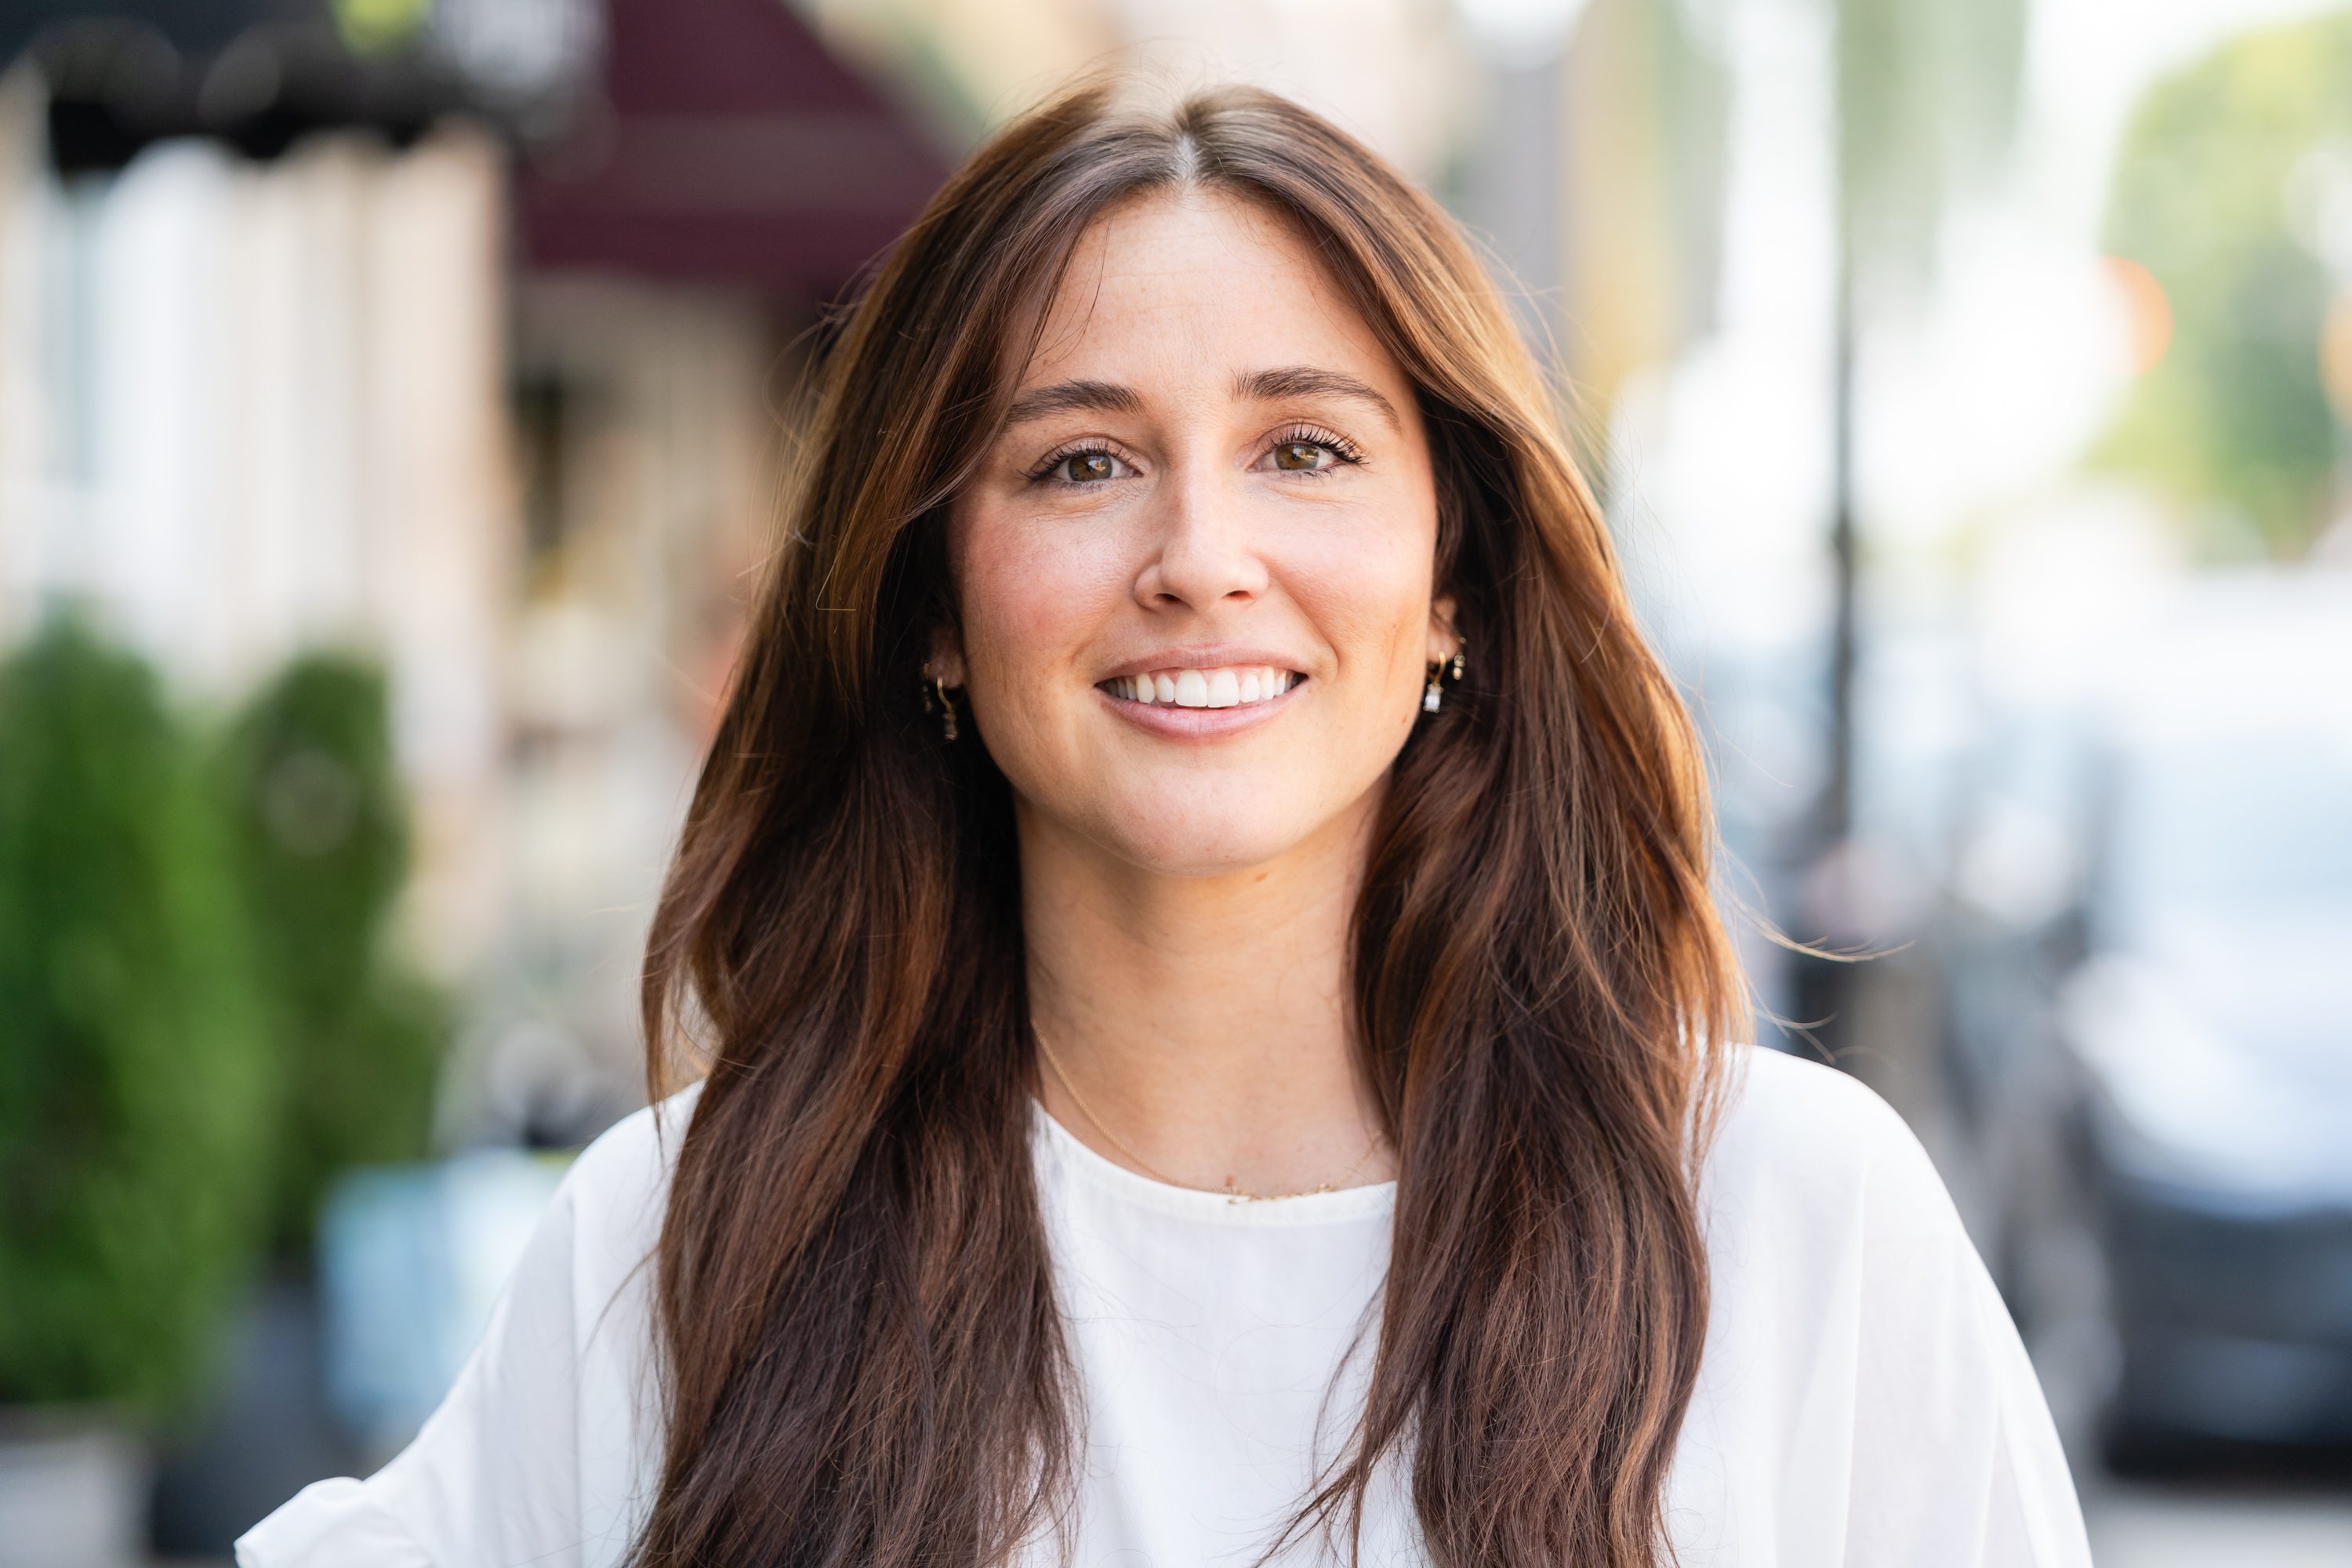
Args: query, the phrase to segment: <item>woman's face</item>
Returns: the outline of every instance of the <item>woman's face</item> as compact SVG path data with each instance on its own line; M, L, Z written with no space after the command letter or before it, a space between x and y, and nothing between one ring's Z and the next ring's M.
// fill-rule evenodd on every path
M1058 828L1139 868L1194 875L1252 867L1360 819L1416 720L1428 661L1451 656L1450 605L1432 603L1437 504L1428 442L1409 381L1289 226L1263 209L1218 193L1141 197L1099 219L1080 242L1018 384L1012 414L951 511L949 534L961 636L943 635L934 663L950 684L963 683L979 732L1017 795L1025 833Z

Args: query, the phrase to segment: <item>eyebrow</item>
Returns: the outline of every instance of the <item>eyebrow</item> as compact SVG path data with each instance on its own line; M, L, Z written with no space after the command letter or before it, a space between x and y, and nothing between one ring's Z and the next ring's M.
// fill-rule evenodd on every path
M1275 402L1303 397L1335 396L1360 401L1374 408L1393 429L1402 428L1394 405L1379 391L1354 376L1305 364L1242 373L1234 379L1234 395L1254 402ZM1067 412L1087 411L1135 414L1142 411L1142 398L1132 388L1108 381L1076 379L1024 391L1013 400L1003 422L1007 427Z
M1133 389L1117 384L1092 380L1071 380L1024 392L1013 399L1004 422L1009 426L1074 410L1133 414L1141 412L1142 399Z
M1336 396L1362 402L1373 407L1394 430L1402 428L1397 411L1390 400L1370 384L1343 373L1302 364L1242 374L1234 377L1234 395L1254 401L1275 402L1302 397Z

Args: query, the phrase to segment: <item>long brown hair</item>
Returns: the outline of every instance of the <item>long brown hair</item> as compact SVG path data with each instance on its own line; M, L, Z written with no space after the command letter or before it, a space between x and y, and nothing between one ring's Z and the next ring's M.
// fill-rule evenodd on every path
M777 553L653 924L641 1001L655 1090L702 1073L658 1244L657 1327L667 1447L637 1563L959 1568L1002 1563L1054 1527L1070 1493L1075 1399L1027 1144L1034 1068L1009 787L974 736L949 745L920 704L918 671L934 626L953 614L942 513L994 433L1015 367L1082 229L1137 194L1196 184L1258 202L1296 224L1416 386L1438 466L1440 584L1457 596L1469 677L1411 736L1394 767L1354 919L1351 983L1362 1058L1401 1161L1391 1255L1362 1423L1291 1529L1356 1524L1376 1466L1400 1459L1435 1563L1649 1565L1667 1554L1660 1498L1700 1356L1708 1287L1693 1183L1720 1102L1744 996L1709 895L1710 815L1688 719L1632 619L1600 511L1565 448L1543 381L1470 246L1439 208L1360 143L1279 96L1225 88L1150 110L1097 79L1027 113L982 147L934 199L852 309L826 363Z

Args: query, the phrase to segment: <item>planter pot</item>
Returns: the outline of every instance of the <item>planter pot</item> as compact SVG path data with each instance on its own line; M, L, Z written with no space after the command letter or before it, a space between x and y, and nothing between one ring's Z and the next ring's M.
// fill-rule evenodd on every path
M158 1556L226 1562L236 1537L310 1482L328 1477L365 1474L361 1454L333 1428L324 1404L318 1307L310 1282L289 1272L263 1280L247 1295L233 1321L220 1377L190 1420L160 1450L150 1523L150 1543Z
M148 1463L141 1441L104 1413L84 1409L0 1406L0 1568L129 1568L143 1561Z

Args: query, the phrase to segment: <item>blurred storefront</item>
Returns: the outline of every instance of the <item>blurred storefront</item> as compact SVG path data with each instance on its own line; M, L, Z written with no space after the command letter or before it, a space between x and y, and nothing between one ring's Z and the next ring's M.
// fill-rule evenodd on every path
M194 700L226 705L299 647L350 643L392 672L396 742L417 815L416 865L403 926L423 959L474 998L446 1099L447 1136L576 1142L634 1101L638 1069L630 992L657 875L730 662L737 617L756 580L782 443L817 315L910 217L947 167L932 133L840 60L793 11L767 0L615 1L611 5L341 7L297 26L264 7L57 19L26 37L0 100L0 640L19 637L56 600L85 599Z
M776 479L821 313L910 219L949 163L932 132L771 0L460 3L423 6L125 6L128 15L8 17L0 91L0 656L24 645L69 605L147 662L205 734L221 730L301 654L343 649L382 673L407 826L395 940L457 1005L425 1048L440 1056L436 1146L578 1145L643 1098L633 994L645 928L761 566ZM155 1547L206 1555L309 1479L380 1461L440 1396L562 1165L487 1148L438 1163L378 1164L333 1184L312 1237L238 1238L233 1310L192 1302L188 1336L220 1346L182 1387L152 1493ZM92 1440L15 1458L80 1467L47 1513L16 1486L0 1501L11 1538L132 1540L146 1511L143 1447L101 1419ZM425 1154L422 1132L394 1133L376 1161ZM256 1192L271 1177L221 1170L221 1191Z
M761 572L780 463L823 307L842 296L944 178L948 160L927 130L839 58L788 8L761 0L614 0L606 13L603 70L563 138L521 163L514 184L515 274L509 372L519 479L520 584L512 607L507 839L515 869L503 932L510 963L460 1068L494 1124L562 1141L593 1131L638 1091L635 980L659 874L733 661L741 617Z

